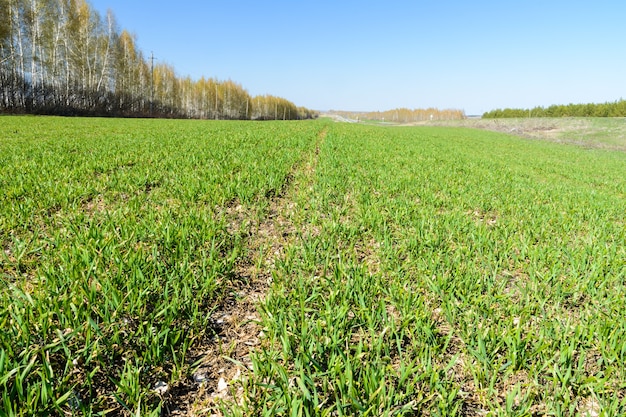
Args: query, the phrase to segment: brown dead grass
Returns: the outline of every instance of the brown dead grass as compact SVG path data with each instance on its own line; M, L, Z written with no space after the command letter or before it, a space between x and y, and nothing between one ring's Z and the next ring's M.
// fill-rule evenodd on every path
M527 118L495 119L477 119L473 118L461 120L447 120L416 123L420 125L440 126L463 127L500 132L518 136L529 139L547 140L552 142L576 145L582 147L626 151L626 126L621 118L600 118L600 123L597 118L564 118Z

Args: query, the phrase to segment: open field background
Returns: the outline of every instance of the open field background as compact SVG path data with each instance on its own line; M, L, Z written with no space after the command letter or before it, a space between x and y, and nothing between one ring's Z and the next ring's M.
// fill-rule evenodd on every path
M0 258L2 291L0 301L0 377L2 414L94 415L103 412L132 415L411 415L614 416L626 414L626 262L626 154L612 149L523 139L502 133L454 127L381 127L323 121L282 123L40 118L5 117L0 122ZM594 142L621 141L602 130Z
M562 118L527 118L473 119L425 122L433 126L447 126L466 127L497 131L534 139L543 139L561 143L576 144L576 145L626 151L626 119L601 117L595 118Z

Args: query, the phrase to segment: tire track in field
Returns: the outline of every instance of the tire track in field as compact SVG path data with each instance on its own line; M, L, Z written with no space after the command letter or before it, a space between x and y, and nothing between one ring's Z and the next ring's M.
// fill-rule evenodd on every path
M240 402L244 396L242 382L252 368L250 352L262 343L263 331L260 325L261 320L257 307L263 301L272 282L272 274L278 261L284 257L285 248L295 240L298 232L292 220L297 207L293 197L302 186L311 186L319 160L320 148L324 142L328 130L325 126L318 134L313 151L306 151L294 165L280 188L267 192L268 206L263 217L235 201L228 205L223 214L228 223L229 233L247 233L244 253L235 266L232 282L234 289L220 308L211 315L215 327L219 333L216 342L206 348L200 365L193 373L186 389L179 390L181 394L165 407L165 415L210 416L220 416L219 404L223 402Z

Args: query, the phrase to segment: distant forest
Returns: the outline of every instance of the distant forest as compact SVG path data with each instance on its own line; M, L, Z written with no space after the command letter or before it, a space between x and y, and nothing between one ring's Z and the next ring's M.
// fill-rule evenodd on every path
M269 95L251 97L242 86L232 81L221 81L211 78L192 79L188 77L179 77L172 66L158 62L137 49L135 37L126 30L120 30L111 10L103 17L84 0L0 0L0 113L31 113L35 114L218 119L297 119L317 117L316 113L282 98Z
M538 117L626 117L626 100L621 99L614 102L609 102L597 104L579 104L557 105L552 105L548 107L537 107L530 109L513 109L509 108L492 110L483 114L482 118L515 118Z

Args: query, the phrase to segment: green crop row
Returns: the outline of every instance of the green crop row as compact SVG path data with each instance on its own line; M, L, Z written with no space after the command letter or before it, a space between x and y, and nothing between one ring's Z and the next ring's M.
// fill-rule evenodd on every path
M65 414L84 415L107 414L157 415L165 413L164 401L154 387L188 378L192 365L219 330L213 319L244 276L237 275L237 263L253 263L272 276L272 286L259 308L262 315L262 344L251 352L253 371L229 385L235 401L221 403L221 413L233 415L397 415L616 416L626 414L626 222L626 154L619 152L520 139L497 133L455 128L396 128L315 122L273 123L4 117L0 122L0 389L0 415ZM273 242L253 242L252 225L272 216L289 236L274 243L271 266L246 252Z
M294 166L315 143L320 124L231 123L182 121L81 119L5 117L0 122L0 336L0 415L127 413L135 415L159 415L163 402L154 388L159 383L175 384L188 369L190 357L213 340L213 315L241 279L234 271L234 265L245 250L246 224L233 225L227 209L232 204L247 206L252 215L262 216L270 196L282 188Z
M626 285L626 176L626 154L519 139L496 133L444 128L384 128L333 124L321 148L315 171L294 194L299 210L293 217L299 234L275 272L275 283L262 310L267 341L255 354L253 377L244 384L247 401L228 410L239 415L440 415L496 415L519 416L544 415L623 415L626 411Z

